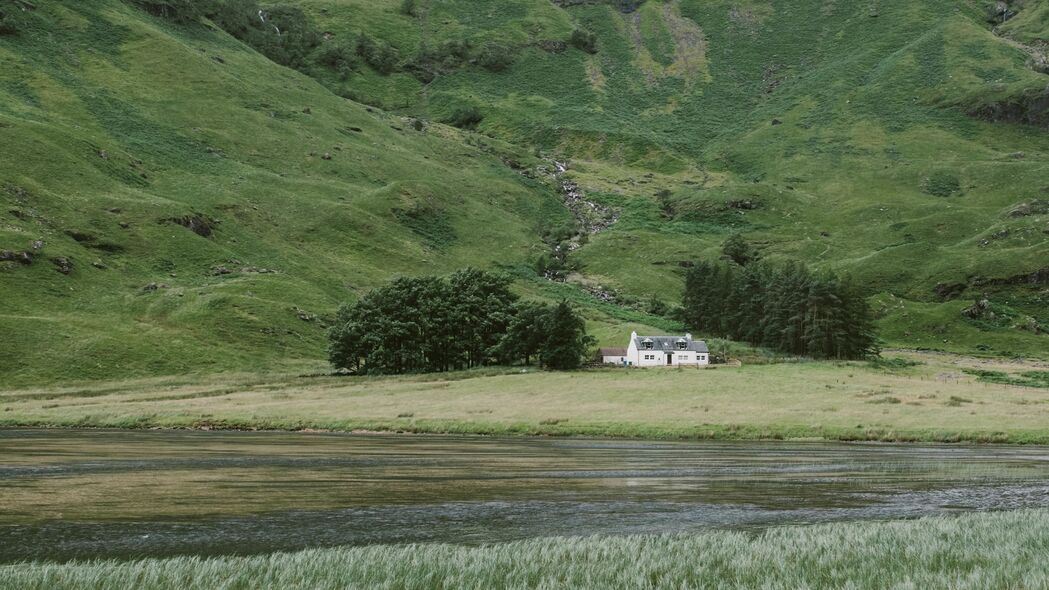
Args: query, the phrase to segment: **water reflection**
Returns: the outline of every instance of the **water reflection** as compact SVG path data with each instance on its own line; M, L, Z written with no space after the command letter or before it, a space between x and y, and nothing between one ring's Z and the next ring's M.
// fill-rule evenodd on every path
M541 536L673 532L718 527L753 527L834 520L909 517L963 510L994 510L1049 506L1049 449L1038 447L909 446L808 443L659 443L627 441L262 433L67 431L0 431L0 561L117 556L248 553L347 544L436 541L474 543Z

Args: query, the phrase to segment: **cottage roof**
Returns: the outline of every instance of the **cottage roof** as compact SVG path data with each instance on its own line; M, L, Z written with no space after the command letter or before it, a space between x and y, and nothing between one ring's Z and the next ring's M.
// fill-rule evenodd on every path
M627 352L627 348L610 347L612 348L600 348L599 351L600 356L626 356Z
M670 352L682 350L703 353L709 353L707 344L702 340L694 340L688 337L674 336L637 336L634 338L637 349L645 349L645 342L652 342L651 350L658 350ZM683 343L687 344L684 349L679 348L679 343Z

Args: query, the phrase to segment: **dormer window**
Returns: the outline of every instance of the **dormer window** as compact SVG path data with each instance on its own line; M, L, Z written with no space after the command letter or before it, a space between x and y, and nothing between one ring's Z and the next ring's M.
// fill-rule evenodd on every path
M653 347L653 342L651 339L647 338L642 342L644 350L645 349L652 349Z
M687 348L687 342L683 339L677 341L677 346L679 350L686 350Z

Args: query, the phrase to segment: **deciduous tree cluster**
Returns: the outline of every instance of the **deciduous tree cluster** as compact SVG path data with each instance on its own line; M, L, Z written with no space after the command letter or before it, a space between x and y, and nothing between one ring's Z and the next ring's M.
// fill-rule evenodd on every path
M468 268L454 273L446 278L433 276L396 279L386 286L372 291L353 304L345 304L339 309L336 322L329 332L329 360L337 368L370 374L392 374L448 371L487 365L538 361L542 366L553 369L578 368L584 361L593 340L585 334L585 321L565 302L555 306L532 302L519 302L511 291L508 277Z

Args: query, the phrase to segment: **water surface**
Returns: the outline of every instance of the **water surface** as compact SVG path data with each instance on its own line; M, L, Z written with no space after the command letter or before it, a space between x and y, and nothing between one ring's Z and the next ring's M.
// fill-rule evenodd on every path
M28 559L244 554L324 546L404 542L481 543L542 536L680 532L719 528L750 528L841 520L902 518L961 511L1049 507L1049 448L1035 447L799 443L675 442L283 433L35 430L0 431L0 563Z

